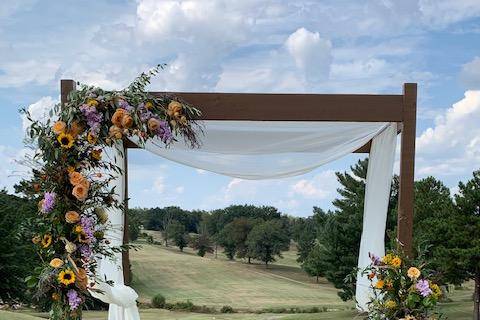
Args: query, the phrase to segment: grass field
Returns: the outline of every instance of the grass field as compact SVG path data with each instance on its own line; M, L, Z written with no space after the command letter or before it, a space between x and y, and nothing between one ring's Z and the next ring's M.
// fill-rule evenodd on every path
M202 258L197 256L188 248L184 254L173 248L142 243L142 249L131 253L132 266L134 277L133 286L139 294L141 302L148 302L153 295L161 293L171 302L191 300L195 305L205 305L219 309L224 305L229 305L241 313L231 314L203 314L171 311L155 309L140 309L142 320L271 320L362 319L353 308L353 303L345 303L338 298L336 289L322 279L319 284L302 272L295 260L297 255L294 250L285 253L284 257L267 269L263 265L257 264L249 265L241 261L234 262L228 261L220 252L216 260L212 254ZM462 320L471 319L473 306L472 299L473 284L469 283L461 290L455 290L448 296L452 301L441 305L441 309L449 319ZM257 314L251 312L271 307L294 307L319 306L328 308L327 312L312 314L277 314L267 313ZM48 318L47 314L32 313L30 309L22 312L0 311L0 320L37 320L43 318ZM83 318L87 320L103 320L107 318L106 312L86 312Z

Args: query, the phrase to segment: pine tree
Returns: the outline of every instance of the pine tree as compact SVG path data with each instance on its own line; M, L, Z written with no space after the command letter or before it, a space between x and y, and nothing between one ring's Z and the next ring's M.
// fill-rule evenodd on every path
M323 257L323 248L318 244L316 244L309 253L302 264L302 268L308 275L316 277L316 281L318 284L320 276L324 276L326 268Z

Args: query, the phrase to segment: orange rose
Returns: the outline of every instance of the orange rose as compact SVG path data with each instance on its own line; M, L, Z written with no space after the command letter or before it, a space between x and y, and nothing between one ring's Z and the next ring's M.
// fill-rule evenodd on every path
M88 194L88 188L85 186L81 184L79 184L75 186L72 191L72 195L76 197L79 201L84 201L86 198Z
M120 127L114 125L109 128L109 135L117 139L121 139L123 135L122 130Z
M179 117L182 110L182 104L177 101L171 101L168 106L167 114L171 117Z
M133 124L133 119L129 114L125 114L122 119L121 124L123 127L124 128L130 128Z
M61 121L56 121L52 128L52 131L57 135L64 132L66 128L66 126L65 122Z
M72 224L78 222L80 219L80 215L75 211L67 211L65 215L65 221Z
M114 125L118 127L122 127L122 120L126 112L124 109L118 108L113 115L111 120Z
M70 128L69 133L75 138L83 131L83 127L77 122L73 122Z
M154 118L150 118L147 123L148 129L153 132L155 132L159 129L160 125L160 121L159 120Z
M81 173L74 171L70 173L69 174L69 180L72 185L75 186L79 184L84 183L84 182L86 179Z

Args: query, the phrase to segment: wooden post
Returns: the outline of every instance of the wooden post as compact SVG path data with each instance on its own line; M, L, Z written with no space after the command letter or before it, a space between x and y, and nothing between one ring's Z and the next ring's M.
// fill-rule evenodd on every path
M129 243L128 215L128 149L124 144L124 203L124 222L123 241L124 246ZM131 275L129 253L127 249L122 252L122 266L123 270L124 282L128 286L131 282Z
M413 231L414 197L414 173L415 151L416 125L416 115L417 85L414 83L405 83L403 89L403 127L401 135L400 168L400 182L399 191L398 214L397 237L399 243L399 247L403 248L404 252L408 255L412 254Z
M61 103L62 105L66 103L68 100L68 95L71 91L75 90L76 86L75 81L71 80L61 80L60 86L61 92Z

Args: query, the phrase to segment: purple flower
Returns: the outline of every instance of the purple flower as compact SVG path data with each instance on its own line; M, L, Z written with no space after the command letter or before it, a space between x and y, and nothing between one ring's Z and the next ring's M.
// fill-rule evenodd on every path
M83 215L82 215L80 223L85 234L88 240L89 238L90 242L94 242L95 241L94 232L94 222L93 218Z
M82 258L89 260L92 255L92 250L89 245L85 244L80 246L80 251Z
M373 265L376 266L380 265L381 261L380 257L379 257L372 253L369 253L369 256L371 260Z
M56 194L53 192L46 192L44 195L44 201L43 201L41 210L43 213L47 213L54 209L55 201Z
M124 100L120 100L119 103L119 107L126 110L126 111L130 112L134 110L134 107L128 104L128 102Z
M97 134L100 130L101 123L103 119L103 115L93 106L91 106L87 104L80 105L80 109L85 117L86 117L87 124L90 128L90 130L93 134Z
M429 284L427 280L419 280L416 285L416 288L419 293L424 297L426 297L432 293L432 291L429 286Z
M160 125L158 130L156 134L157 134L162 141L167 144L173 139L173 135L169 126L167 122L162 120L161 122L160 120Z
M76 290L70 289L67 293L68 302L71 310L74 310L78 308L82 301L81 297L78 294Z
M140 103L137 108L139 112L139 116L141 121L144 122L148 121L153 115L153 113L146 108L144 103Z

